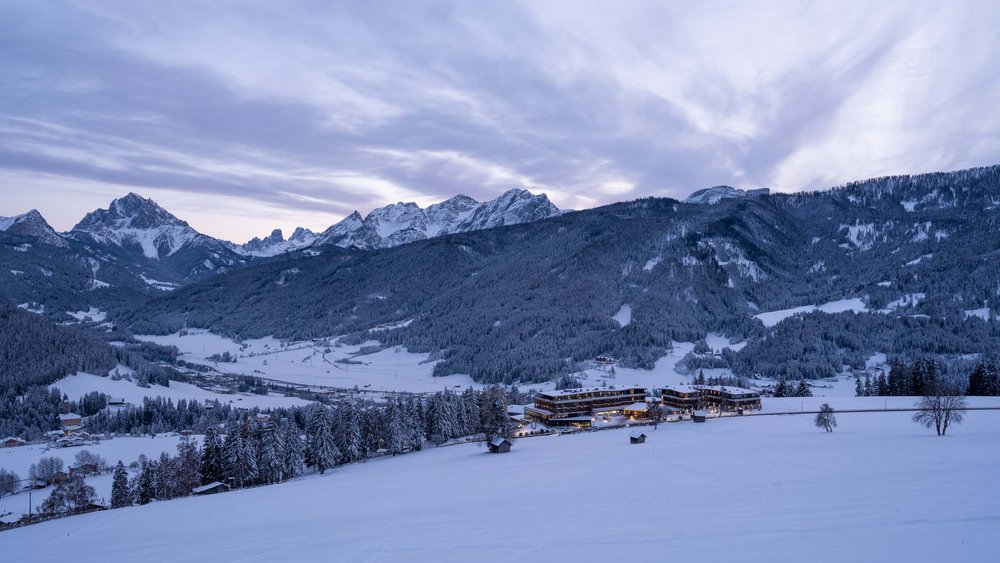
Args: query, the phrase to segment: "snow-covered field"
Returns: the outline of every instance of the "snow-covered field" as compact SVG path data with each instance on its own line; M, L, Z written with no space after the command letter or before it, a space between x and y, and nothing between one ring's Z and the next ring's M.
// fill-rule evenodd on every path
M271 337L245 341L241 344L227 338L204 331L191 330L187 336L176 334L164 336L136 336L140 339L165 345L177 346L181 353L181 359L214 366L227 373L249 375L298 384L346 388L355 387L376 391L435 392L448 387L455 389L478 385L467 375L456 375L434 378L432 374L434 362L427 362L428 354L412 354L400 348L390 348L377 353L353 357L358 364L338 364L337 360L352 358L363 346L331 346L327 354L324 347L312 342L293 342L286 345ZM226 352L238 356L236 363L213 363L208 357Z
M74 464L74 457L82 450L88 450L105 458L111 466L120 460L127 465L136 460L143 454L152 459L158 458L161 452L167 452L172 455L176 455L176 447L180 437L172 435L159 435L155 437L120 437L104 440L99 443L80 447L60 448L50 447L46 444L36 444L12 448L0 448L0 468L15 472L23 479L28 478L30 466L43 457L56 457L62 459L66 468ZM29 495L25 492L16 495L0 498L0 514L12 512L18 515L28 512ZM86 477L86 483L95 488L97 499L110 499L111 483L111 474ZM31 503L35 511L50 494L51 487L32 492Z
M376 460L281 485L83 515L0 533L5 561L51 561L68 558L80 562L147 557L175 561L526 561L672 560L785 561L986 561L1000 550L1000 490L993 485L1000 470L1000 413L980 410L942 439L911 422L908 413L840 414L838 430L830 435L815 428L809 416L761 416L661 425L643 445L629 445L627 429L519 440L509 455L491 455L475 445L461 445Z
M141 405L145 397L162 397L174 400L185 399L191 401L200 401L211 400L242 407L276 408L306 405L310 402L294 397L257 395L253 394L229 394L217 393L186 383L171 381L169 387L151 385L147 388L140 387L134 382L122 379L118 380L81 372L61 379L50 386L57 388L72 400L77 400L86 393L96 391L104 393L112 397L123 398L130 404Z
M846 311L863 312L867 310L866 304L859 298L854 298L829 302L819 305L811 305L781 310L773 311L758 314L753 317L758 319L767 327L771 327L788 318L795 315L809 313L815 311L819 311L829 313L838 313Z

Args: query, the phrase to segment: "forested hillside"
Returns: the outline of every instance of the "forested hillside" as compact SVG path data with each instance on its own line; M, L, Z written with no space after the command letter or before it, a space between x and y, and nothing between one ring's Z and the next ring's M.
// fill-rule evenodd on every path
M171 332L187 326L209 328L231 336L303 338L346 334L357 341L370 337L442 359L435 373L469 373L481 381L535 381L574 369L576 362L601 354L617 355L625 365L648 367L675 341L697 341L712 331L754 343L731 361L741 375L784 373L817 377L863 361L864 355L880 351L916 357L929 342L944 356L994 352L992 311L1000 309L996 201L1000 201L1000 167L952 173L878 179L819 193L791 195L757 193L751 197L724 199L715 204L686 204L667 199L646 199L573 213L533 223L442 237L378 251L344 251L280 261L210 278L157 300L121 319L137 332ZM841 322L817 313L807 332L790 325L767 329L752 317L758 312L819 303L849 297L863 298L869 312ZM985 321L966 312L986 308ZM853 342L864 333L873 337L863 345Z

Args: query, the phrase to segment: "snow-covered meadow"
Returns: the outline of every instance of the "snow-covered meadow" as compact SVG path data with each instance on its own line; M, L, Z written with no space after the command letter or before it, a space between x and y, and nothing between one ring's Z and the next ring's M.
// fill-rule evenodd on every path
M371 461L283 484L201 498L189 498L68 518L8 531L0 535L4 559L12 561L50 561L71 556L76 562L105 561L111 552L124 560L150 556L169 560L314 561L588 561L639 558L659 560L964 561L987 560L1000 549L1000 490L993 485L1000 468L1000 411L975 411L943 439L911 422L909 413L841 413L837 431L829 434L814 427L810 416L772 416L714 419L705 424L677 423L646 430L647 444L629 445L627 429L518 440L510 454L492 456L476 445L460 445Z
M162 451L176 456L176 450L180 437L176 435L158 435L154 437L119 437L102 440L98 443L79 447L59 448L52 447L48 444L34 444L26 446L10 448L0 448L0 468L17 473L21 479L28 479L30 467L43 457L57 457L63 461L65 468L72 466L77 453L84 450L100 455L112 466L120 460L127 465L135 461L143 454L150 459L157 459ZM0 514L11 512L17 515L28 512L29 495L26 492L0 498ZM112 481L110 473L86 477L86 483L95 488L95 495L98 500L110 498ZM38 508L51 492L52 487L47 487L33 492L30 498L33 511L37 514Z
M373 354L357 355L363 346L375 344L374 340L361 345L347 346L333 345L328 348L311 341L286 343L270 337L239 342L203 330L191 330L183 337L179 333L163 336L136 336L142 340L178 347L183 360L214 366L227 373L255 376L296 384L345 388L357 387L373 391L433 392L449 388L481 387L466 375L453 375L445 377L432 377L434 362L428 361L428 355L410 353L399 347L388 348ZM208 357L227 352L238 357L236 363L215 363ZM356 363L344 363L337 360L349 360Z

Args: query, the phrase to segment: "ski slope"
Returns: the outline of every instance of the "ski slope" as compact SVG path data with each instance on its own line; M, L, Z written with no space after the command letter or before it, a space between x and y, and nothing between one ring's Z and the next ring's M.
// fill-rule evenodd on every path
M993 485L1000 468L1000 413L978 410L943 439L911 422L908 413L840 414L838 430L830 435L814 427L810 416L760 416L660 425L641 446L628 444L628 429L518 440L510 454L491 455L475 445L460 445L375 460L280 485L199 498L183 499L68 518L0 533L5 561L52 561L72 557L75 563L107 560L110 552L122 560L149 558L176 561L618 561L622 560L833 561L990 561L1000 547L1000 490Z

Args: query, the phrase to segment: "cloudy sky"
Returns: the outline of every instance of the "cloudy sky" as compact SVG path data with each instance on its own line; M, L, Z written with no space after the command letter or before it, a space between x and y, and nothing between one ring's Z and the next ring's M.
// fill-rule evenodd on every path
M963 168L1000 162L1000 10L996 2L652 2L628 1L339 2L47 1L0 0L0 216L38 208L59 231L70 228L86 212L130 191L151 197L204 233L240 241L277 227L323 229L348 214L402 200L428 204L461 192L484 201L514 186L546 193L559 207L579 208L650 195L682 197L701 187L723 184L791 191L822 188L865 177Z

